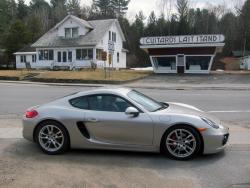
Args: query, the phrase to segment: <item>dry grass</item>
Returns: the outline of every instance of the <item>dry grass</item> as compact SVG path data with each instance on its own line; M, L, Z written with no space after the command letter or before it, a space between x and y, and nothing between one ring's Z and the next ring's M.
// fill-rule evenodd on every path
M127 70L123 70L115 71L117 70L110 71L110 78L109 76L109 72L107 69L106 75L107 75L105 80L105 74L104 70L97 69L96 71L87 70L77 71L43 71L29 70L31 71L25 70L0 70L0 77L17 77L21 79L26 76L30 74L38 73L38 75L34 77L37 77L35 78L54 79L79 80L97 81L101 80L120 81L127 81L147 76L153 72L147 71L141 71Z
M126 81L135 79L147 76L153 72L146 71L142 71L124 70L116 71L114 70L110 72L110 78L109 75L109 71L106 72L107 76L105 80L105 74L104 70L98 70L94 71L88 70L85 70L81 71L47 71L40 74L37 78L57 79L64 79L83 80L94 80L92 81L101 80L121 81Z
M0 70L0 76L7 77L22 77L26 75L27 75L28 71L26 70Z

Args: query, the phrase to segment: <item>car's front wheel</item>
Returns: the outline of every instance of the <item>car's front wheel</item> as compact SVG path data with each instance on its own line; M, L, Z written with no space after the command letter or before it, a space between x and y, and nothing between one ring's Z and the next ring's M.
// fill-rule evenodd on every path
M53 121L48 121L41 123L36 130L36 140L38 144L44 153L52 155L62 153L66 151L69 147L69 140L68 135L66 130L60 123Z
M194 128L186 126L175 126L166 131L166 132L163 137L162 144L162 148L165 153L170 157L179 160L187 160L193 158L199 151L201 147L201 141L200 137L198 133Z

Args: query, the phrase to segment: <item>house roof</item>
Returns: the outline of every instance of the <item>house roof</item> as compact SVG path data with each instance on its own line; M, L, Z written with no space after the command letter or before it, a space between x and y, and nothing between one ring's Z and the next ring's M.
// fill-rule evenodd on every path
M21 49L17 51L19 52L36 52L36 50L33 46L32 48L31 45L28 45L24 47Z
M69 15L65 18L53 28L50 30L39 39L31 46L34 47L60 47L81 46L92 46L96 45L100 42L104 35L109 29L113 23L116 23L122 35L123 40L125 41L125 39L119 24L117 20L115 19L100 20L86 21L76 17L72 15ZM57 29L61 23L62 24L67 18L72 18L85 26L91 29L86 35L82 36L80 36L77 38L66 39L57 35Z
M13 53L14 55L18 55L27 54L25 55L31 54L35 54L36 52L36 48L32 47L30 46L32 45L28 45L26 46L18 51L18 52Z
M72 15L69 15L67 16L60 22L55 26L51 29L56 29L68 19L71 18L82 25L83 25L88 28L93 29L94 29L92 25L88 22L84 20Z

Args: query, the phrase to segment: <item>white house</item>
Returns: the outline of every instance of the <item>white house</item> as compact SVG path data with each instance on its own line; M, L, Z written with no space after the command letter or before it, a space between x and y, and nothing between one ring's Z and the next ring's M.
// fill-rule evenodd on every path
M123 43L125 38L119 23L117 19L98 20L86 21L77 17L72 15L68 15L59 23L45 34L33 44L32 43L31 48L23 49L15 53L16 57L16 67L20 69L22 68L26 68L28 62L31 68L40 69L55 69L66 68L70 69L89 68L94 62L98 68L108 67L115 68L126 68L126 51L123 47ZM111 59L106 61L107 62L102 61L102 51L106 51Z

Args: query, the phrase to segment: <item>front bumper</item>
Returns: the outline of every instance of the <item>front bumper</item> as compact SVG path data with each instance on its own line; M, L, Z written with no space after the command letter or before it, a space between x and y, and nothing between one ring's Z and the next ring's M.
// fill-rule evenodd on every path
M203 132L204 148L204 154L210 154L217 153L223 150L224 150L227 145L229 138L229 128L223 127L221 125L219 129L213 129L209 130L204 133Z

